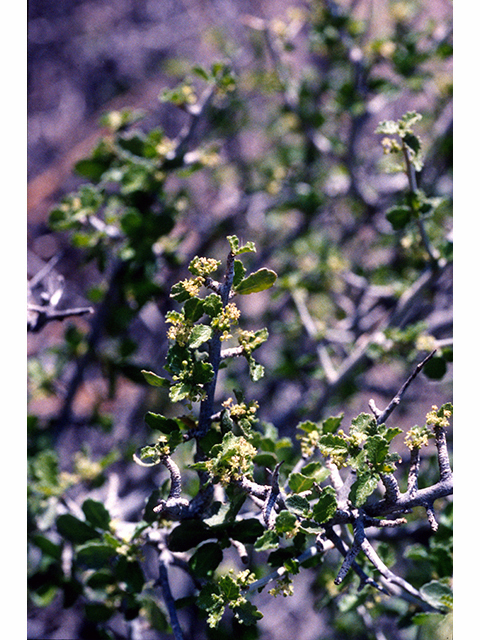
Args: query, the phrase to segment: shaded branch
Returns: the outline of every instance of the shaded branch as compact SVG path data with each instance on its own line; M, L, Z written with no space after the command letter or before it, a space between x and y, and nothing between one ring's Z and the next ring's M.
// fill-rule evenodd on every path
M437 450L439 468L441 480L448 480L452 474L449 458L447 445L445 428L438 426L434 426L435 442Z
M372 578L368 576L358 564L352 558L351 567L360 578L360 591L365 585L370 585L386 595L390 595L389 592ZM330 526L326 530L325 536L332 542L337 550L345 557L347 556L349 550L347 546L344 542L335 532Z
M169 168L176 167L185 162L185 157L189 146L193 139L200 121L204 115L213 98L215 91L215 86L211 84L204 92L197 103L188 107L187 112L190 116L189 120L181 130L175 141L175 146L171 151L167 153L163 164L163 168Z
M156 513L161 514L165 517L176 518L180 518L185 515L189 507L189 502L185 499L181 498L182 489L181 482L181 476L179 468L169 455L162 458L162 463L166 466L170 474L171 484L169 495L166 500L161 500L157 506L152 510Z
M411 193L415 193L418 189L415 168L412 162L411 153L412 153L402 137L402 150L406 165L406 172ZM435 264L438 262L440 256L437 250L432 246L421 217L416 216L416 223L419 230L420 236L423 244L431 262Z
M407 492L400 494L395 502L390 502L385 499L365 507L365 512L371 516L383 516L396 513L407 513L412 509L419 506L425 507L427 505L432 505L434 501L440 498L450 496L453 492L453 473L446 479L440 481L432 486L417 490L413 495Z
M415 495L418 489L418 477L420 469L420 454L419 456L420 448L418 447L414 447L411 449L410 460L410 465L408 474L407 485L407 494L411 496Z
M284 463L280 461L276 466L272 475L272 482L271 486L268 490L264 506L262 510L262 517L268 529L273 529L275 524L274 508L276 504L280 494L279 482L278 482L280 466Z
M320 553L323 553L334 546L331 542L322 541L319 537L316 544L311 546L296 559L299 565L314 557ZM288 571L283 565L271 573L263 577L251 584L246 588L249 591L260 590L264 588L267 584L284 576Z
M169 563L169 553L165 550L160 554L159 563L159 576L156 584L161 588L164 600L169 614L169 618L175 640L184 640L184 636L180 625L173 595L171 590L170 585L167 567Z
M353 524L354 536L354 541L352 546L345 554L345 559L335 580L335 584L340 584L344 579L350 568L353 568L354 560L361 550L386 581L388 585L395 585L420 602L423 609L431 611L436 609L423 602L420 592L405 580L392 572L385 564L379 556L368 540L365 534L365 522L363 510L354 510L355 520Z
M56 309L55 307L43 305L28 304L27 309L28 313L27 318L27 331L34 333L39 331L47 324L52 321L62 321L69 317L82 316L88 314L92 314L95 310L91 307L86 307L72 308L61 310Z

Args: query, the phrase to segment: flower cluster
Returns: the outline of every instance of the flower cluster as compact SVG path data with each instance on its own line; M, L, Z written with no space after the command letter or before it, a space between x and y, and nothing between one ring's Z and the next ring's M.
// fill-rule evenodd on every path
M294 590L293 585L292 578L287 574L277 581L276 586L270 589L268 593L274 597L281 595L284 597L292 596Z
M238 404L234 403L233 398L229 398L221 404L229 410L230 415L233 419L250 418L254 418L257 411L259 405L257 401L251 401L248 405L244 402Z
M245 475L251 476L253 468L253 459L257 452L256 448L243 436L238 437L230 432L224 438L222 445L219 445L219 450L216 456L206 461L205 464L206 469L212 478L216 478L221 484L225 486L236 480L240 480Z
M185 322L184 314L174 311L169 311L166 315L166 322L172 325L169 328L167 332L167 337L169 340L176 341L181 346L185 346L190 336L192 329L192 325Z
M449 403L442 406L440 409L435 405L432 406L432 410L426 415L426 424L434 427L441 428L447 428L450 423L448 419L452 416L452 408Z
M313 430L300 438L300 443L302 455L305 458L310 458L318 447L319 446L320 432L317 430Z
M415 426L406 433L405 440L405 444L410 450L419 449L424 446L428 445L428 440L432 437L432 433L427 426L419 427L420 426Z
M212 327L222 333L221 340L224 341L231 337L230 329L233 325L237 324L241 314L235 303L231 302L226 305L222 310L212 321Z
M205 277L209 275L217 270L221 263L221 262L215 259L195 256L190 263L188 268L191 273L196 276Z

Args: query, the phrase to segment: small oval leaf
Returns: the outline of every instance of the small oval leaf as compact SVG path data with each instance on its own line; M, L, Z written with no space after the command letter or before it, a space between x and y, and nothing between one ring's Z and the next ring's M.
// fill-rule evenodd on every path
M142 370L141 372L145 379L148 384L155 387L164 387L168 388L170 386L170 382L165 378L161 377L154 373L150 371Z
M241 281L239 285L235 288L235 292L242 295L245 295L262 291L271 287L277 279L277 275L274 271L264 268L263 268L249 275L248 277Z

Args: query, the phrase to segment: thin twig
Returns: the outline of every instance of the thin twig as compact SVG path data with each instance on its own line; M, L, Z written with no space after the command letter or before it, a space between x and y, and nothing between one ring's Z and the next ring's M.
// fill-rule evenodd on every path
M353 563L353 560L361 549L365 555L388 583L398 586L403 590L421 602L424 609L433 610L430 606L424 603L418 590L405 580L395 574L386 566L368 540L365 534L365 530L364 515L362 510L356 510L356 517L353 525L354 531L354 543L351 548L347 553L344 563L335 581L338 585L342 580Z
M248 591L260 590L271 582L284 576L288 571L283 565L273 572L249 585L247 588ZM299 565L314 557L320 553L322 553L332 547L327 543L319 542L319 543L311 546L296 559Z
M206 398L201 402L199 416L198 428L196 436L197 441L206 435L210 428L214 411L215 392L216 388L218 373L221 362L221 331L215 330L210 341L210 349L209 360L213 370L213 375L212 379L206 386ZM223 307L227 306L229 299L231 290L233 285L234 269L234 256L230 251L227 261L224 279L222 283L218 285L218 291L221 298Z
M175 147L166 155L164 163L164 169L172 165L176 166L184 162L188 147L194 136L199 123L212 100L215 92L215 86L211 85L206 89L197 103L189 108L188 111L190 118L183 128L175 141Z
M351 565L351 567L360 578L360 588L369 584L384 594L389 595L389 592L372 578L368 576L358 564L354 560ZM348 553L348 547L340 537L335 533L333 529L329 527L326 531L325 535L334 545L341 554L345 557Z
M160 555L159 562L159 575L157 583L161 588L163 596L169 615L170 622L175 640L184 640L184 636L180 625L173 595L170 586L168 572L167 568L168 560L167 554L164 550Z
M318 340L318 331L314 321L311 316L303 298L298 290L294 290L292 293L292 297L298 311L301 320L306 330L308 335L314 342L316 346L317 355L328 382L333 384L336 380L337 376L335 369L325 346L322 342Z
M400 404L401 400L407 389L428 361L433 357L437 350L435 349L417 365L415 369L402 386L398 392L390 402L383 412L377 417L377 425L384 424L396 407Z
M411 152L403 139L402 140L402 149L406 165L406 171L410 189L413 194L417 191L418 187L417 188L416 172L410 156ZM438 252L434 249L426 232L423 220L417 216L416 221L422 241L431 262L435 264L438 262L439 256Z

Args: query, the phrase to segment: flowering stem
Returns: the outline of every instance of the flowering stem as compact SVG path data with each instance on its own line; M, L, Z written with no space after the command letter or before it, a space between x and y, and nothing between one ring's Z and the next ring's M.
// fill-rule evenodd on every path
M406 171L410 189L413 194L418 190L415 168L411 160L409 148L402 139L402 150L406 164ZM421 218L416 218L417 226L424 246L432 263L435 264L438 262L439 256L435 249L433 248L426 232L425 227Z
M199 417L199 426L196 435L197 441L206 435L210 428L214 411L215 392L220 364L222 359L221 348L221 330L215 328L209 344L210 354L209 360L213 370L213 378L206 386L206 397L201 403ZM224 309L228 303L233 284L234 270L234 256L230 251L227 261L225 276L223 283L218 285L218 292L222 300L222 305Z

